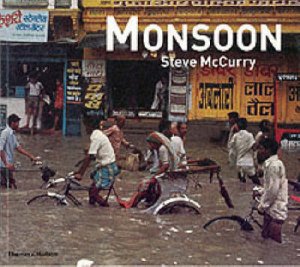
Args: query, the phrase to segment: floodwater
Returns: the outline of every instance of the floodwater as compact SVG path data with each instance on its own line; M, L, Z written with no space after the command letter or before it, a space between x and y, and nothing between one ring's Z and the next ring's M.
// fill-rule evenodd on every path
M290 211L289 217L283 228L283 244L278 244L270 240L263 240L260 235L260 229L254 224L254 232L242 232L237 223L219 222L204 230L203 226L208 220L217 216L235 214L244 217L250 212L251 190L253 186L249 180L246 184L240 184L236 177L235 170L228 167L226 149L209 142L210 136L218 134L218 127L213 124L203 124L199 125L190 125L186 149L189 155L195 158L208 157L217 161L222 166L222 176L235 206L235 209L228 209L219 193L218 183L215 178L210 185L208 174L197 177L202 187L197 189L191 180L189 188L189 196L201 204L201 215L170 215L154 216L142 213L137 210L126 210L119 207L112 194L109 200L110 208L91 207L88 203L87 192L73 192L82 203L82 207L45 205L41 207L26 206L26 202L32 197L45 191L40 188L42 181L38 172L16 173L18 190L1 190L1 200L0 264L17 265L75 265L78 260L83 258L92 260L98 265L117 265L121 264L136 265L273 265L296 265L300 263L300 231L294 235L293 231L299 211ZM56 178L74 169L74 164L83 157L83 150L88 138L52 136L32 136L22 135L21 140L27 149L40 156L53 168L57 170ZM116 182L116 188L120 196L125 199L129 197L143 177L144 173L123 171ZM155 124L144 124L135 122L129 124L125 132L127 139L141 148L145 148L145 138L147 133L156 128ZM289 179L294 179L300 171L299 164L300 152L283 154ZM34 169L25 157L18 155L16 160L21 162L21 169ZM90 181L87 175L81 184L89 185ZM261 221L260 215L254 215Z

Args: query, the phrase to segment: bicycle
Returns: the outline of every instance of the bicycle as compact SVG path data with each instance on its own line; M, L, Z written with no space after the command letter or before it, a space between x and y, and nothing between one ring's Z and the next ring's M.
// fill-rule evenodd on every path
M252 207L250 212L247 216L243 218L243 217L237 215L225 216L220 216L212 219L206 223L203 227L205 229L214 222L222 220L229 220L237 222L240 226L240 229L244 231L253 231L254 229L254 228L251 223L252 222L256 224L261 228L262 228L262 224L258 222L258 220L254 218L253 213L258 210L257 209L256 207Z
M44 180L45 176L44 176L43 180L46 182L41 186L45 185L46 190L47 189L53 187L54 187L59 184L64 182L65 183L62 190L59 192L53 192L49 191L46 193L39 195L36 196L27 201L27 205L33 205L37 206L46 204L45 203L45 202L49 202L56 205L69 205L68 200L69 200L76 206L80 206L81 202L75 198L77 197L70 193L71 189L72 190L80 191L78 190L88 191L90 187L86 186L82 186L79 182L76 181L75 177L74 172L70 172L64 177L53 179L55 178L49 179L46 181Z
M257 206L259 202L260 204L260 197L262 196L263 192L263 187L257 186L253 187L253 191L252 198L253 196L253 201L250 213L245 217L244 218L240 216L236 215L226 216L220 216L212 219L207 222L203 227L205 229L210 225L215 222L223 220L228 220L237 222L240 226L242 231L251 231L255 230L251 223L252 222L259 226L259 228L262 228L262 224L256 219L255 219L253 215L254 211L258 211ZM300 225L300 216L297 220L295 228L294 227L294 231L296 234L298 228ZM299 210L299 206L293 206L289 205L287 210ZM294 196L293 195L292 199L296 197Z
M189 184L189 175L196 175L206 173L210 173L210 182L216 173L219 184L221 194L229 208L233 208L233 204L222 180L220 174L220 166L215 162L207 158L200 160L190 160L188 164L188 169L183 169L164 173L154 176L155 180L152 184L147 186L148 187L144 192L148 196L141 196L147 200L146 208L141 210L141 212L156 215L179 213L189 213L200 214L201 205L186 195ZM137 207L141 200L139 191L133 195L133 197L128 201L122 201L114 191L117 198L117 202L123 207L126 208ZM194 179L190 179L197 185L200 183ZM146 186L142 183L140 186Z

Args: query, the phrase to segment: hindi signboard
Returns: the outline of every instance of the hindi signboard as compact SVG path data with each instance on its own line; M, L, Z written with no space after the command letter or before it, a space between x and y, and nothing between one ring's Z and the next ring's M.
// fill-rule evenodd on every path
M287 133L289 132L282 134L282 138L280 142L282 147L284 150L295 151L300 151L300 133Z
M0 10L0 41L19 42L48 42L48 33L49 13L48 11L28 10L9 10Z
M276 79L280 81L296 81L300 80L300 74L298 73L279 73L276 75Z
M81 104L82 91L81 82L81 72L82 74L81 66L81 62L77 60L73 60L75 61L68 61L67 72L67 79L66 98L67 104Z
M85 77L95 77L102 78L104 82L105 80L105 75L106 77L105 70L106 66L104 60L83 60L82 63L82 76Z
M106 65L104 60L83 60L82 65L82 74L86 79L87 83L85 87L85 93L83 99L84 107L88 116L96 116L107 117L107 110L108 106L107 101L107 87L105 86L106 80Z
M82 78L81 61L79 60L70 60L67 64L67 73L66 96L66 135L73 136L79 136L81 133L81 115L82 93L81 76Z

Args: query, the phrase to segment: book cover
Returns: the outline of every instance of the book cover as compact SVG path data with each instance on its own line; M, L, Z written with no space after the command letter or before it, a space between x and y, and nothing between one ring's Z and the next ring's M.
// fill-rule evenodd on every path
M299 220L299 197L300 97L299 51L300 47L300 0L89 0L0 0L0 109L1 159L11 152L14 166L13 175L17 188L9 183L7 167L1 164L0 218L0 265L46 266L149 265L298 265L300 255L299 232L294 231ZM289 189L291 211L282 228L282 244L261 237L262 216L251 210L253 184L249 178L242 184L238 178L237 170L228 163L229 114L235 112L247 120L249 131L255 136L263 120L271 123L273 137L281 146L281 158L285 166L287 178L294 183ZM177 180L158 180L158 202L150 207L146 200L136 209L125 209L127 201L146 177L151 178L149 171L138 171L134 164L140 161L147 149L146 139L150 133L161 129L167 121L188 127L184 148L191 165L184 184ZM101 119L103 129L108 129L116 118L124 118L124 142L117 163L123 167L114 184L114 189L99 191L110 207L93 206L89 204L90 173L96 168L93 163L80 181L75 181L69 172L78 171L85 157L90 138L85 122ZM13 113L20 117L19 130L7 132L8 119ZM205 223L219 216L236 218L213 223L204 230ZM41 165L33 165L29 158L40 156ZM254 231L245 231L241 223L247 221ZM25 153L19 153L18 145L25 149ZM227 204L232 200L234 210ZM11 146L6 145L9 136ZM13 139L16 134L18 143Z

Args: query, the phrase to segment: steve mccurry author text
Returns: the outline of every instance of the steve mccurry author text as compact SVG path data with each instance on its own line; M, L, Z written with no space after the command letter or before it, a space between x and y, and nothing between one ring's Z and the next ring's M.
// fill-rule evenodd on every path
M252 71L256 63L256 59L246 58L230 58L224 55L220 56L221 57L203 56L203 55L198 58L199 59L195 58L188 59L182 58L173 58L166 56L162 56L161 61L162 62L161 66L165 68L170 67L180 68L181 67L189 67L194 68L198 65L203 68L203 67L218 68L218 67L225 68L229 67L230 68L234 68L241 67L246 68L251 71Z

